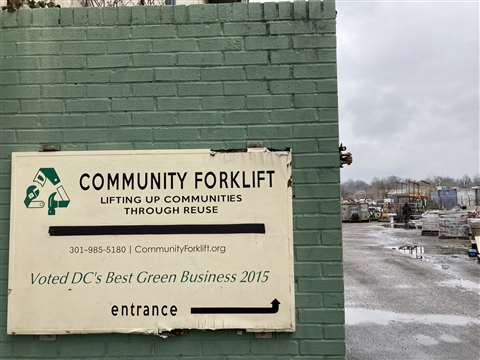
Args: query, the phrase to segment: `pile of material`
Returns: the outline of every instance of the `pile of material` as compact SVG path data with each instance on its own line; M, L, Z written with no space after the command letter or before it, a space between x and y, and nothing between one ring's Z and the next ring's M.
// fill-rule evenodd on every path
M422 215L421 220L421 235L435 235L435 236L439 234L439 221L440 215L439 211L427 211Z
M457 238L468 239L469 237L470 227L468 223L468 212L464 211L450 211L439 215L439 238Z

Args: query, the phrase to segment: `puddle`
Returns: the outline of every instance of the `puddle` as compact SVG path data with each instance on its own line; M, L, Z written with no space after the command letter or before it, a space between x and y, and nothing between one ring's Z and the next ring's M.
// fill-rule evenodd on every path
M404 245L396 247L392 247L392 249L396 250L404 254L414 258L417 259L423 259L425 251L424 247L423 246L413 245L407 244L409 245Z
M448 287L459 288L465 291L471 291L476 293L480 295L480 284L477 283L473 281L461 279L450 279L452 280L441 281L443 282L438 282L437 285L442 286Z
M381 310L376 310L364 308L345 308L345 319L346 325L356 325L367 324L367 323L386 326L395 322L404 323L418 323L430 325L437 324L456 326L464 326L472 324L476 325L480 325L480 320L472 317L457 315L431 314L399 313Z
M461 340L458 338L452 335L446 334L444 334L440 336L440 340L444 342L451 343L461 343Z
M434 338L426 335L418 334L414 336L415 337L418 343L419 343L425 346L432 346L437 345L440 343Z
M400 285L395 285L395 288L402 289L409 289L414 287L412 285L402 284L398 284Z

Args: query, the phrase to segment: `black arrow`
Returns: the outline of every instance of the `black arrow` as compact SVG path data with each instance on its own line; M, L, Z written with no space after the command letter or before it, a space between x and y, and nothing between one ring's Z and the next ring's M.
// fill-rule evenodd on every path
M279 310L279 306L280 302L275 298L271 303L272 307L191 307L191 314L276 314Z

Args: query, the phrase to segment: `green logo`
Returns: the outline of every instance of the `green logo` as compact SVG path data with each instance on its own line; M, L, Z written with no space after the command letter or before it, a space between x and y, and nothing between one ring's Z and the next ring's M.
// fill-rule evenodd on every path
M60 179L55 169L53 168L40 168L33 180L33 184L27 187L24 203L27 208L45 208L45 202L37 199L40 195L40 190L44 188L44 185L48 182L55 187L56 191L51 193L48 198L48 215L56 215L56 208L66 208L69 206L70 200L64 188L60 183ZM59 199L57 199L57 194Z

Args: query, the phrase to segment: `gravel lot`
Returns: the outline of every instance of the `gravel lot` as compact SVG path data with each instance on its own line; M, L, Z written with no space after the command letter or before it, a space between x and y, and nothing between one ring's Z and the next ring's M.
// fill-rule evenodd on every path
M383 227L380 223L344 224L343 230L344 244L344 256L347 360L387 360L406 359L425 360L433 359L458 360L480 360L480 263L465 254L470 241L421 236L419 230L392 229ZM404 244L415 244L423 247L424 253L412 254L397 249Z

